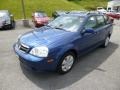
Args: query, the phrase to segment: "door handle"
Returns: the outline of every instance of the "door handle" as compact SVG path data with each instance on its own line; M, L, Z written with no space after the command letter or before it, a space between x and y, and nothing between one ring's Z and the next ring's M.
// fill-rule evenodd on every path
M95 32L95 34L99 34L99 32Z

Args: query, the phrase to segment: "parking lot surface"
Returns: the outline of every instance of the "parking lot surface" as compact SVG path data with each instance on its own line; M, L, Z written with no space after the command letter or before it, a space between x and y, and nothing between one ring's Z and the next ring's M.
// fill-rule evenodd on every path
M65 90L120 90L120 21L116 21L114 27L113 35L112 35L110 43L108 47L104 49L105 48L98 48L92 52L82 57L81 57L79 61L71 71L71 72L68 73L64 75L60 75L52 72L48 72L40 73L31 72L23 68L20 64L18 58L15 54L12 47L13 45L17 40L18 35L29 31L32 29L28 28L26 29L18 26L16 29L12 30L1 30L0 33L0 90L56 90L60 89Z

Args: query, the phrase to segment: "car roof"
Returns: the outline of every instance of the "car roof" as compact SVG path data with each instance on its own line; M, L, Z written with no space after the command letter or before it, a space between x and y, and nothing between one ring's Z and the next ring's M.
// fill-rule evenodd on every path
M0 17L5 16L9 14L8 10L0 10Z
M70 12L67 14L66 15L78 16L85 17L96 15L105 15L103 13L96 11L74 11Z

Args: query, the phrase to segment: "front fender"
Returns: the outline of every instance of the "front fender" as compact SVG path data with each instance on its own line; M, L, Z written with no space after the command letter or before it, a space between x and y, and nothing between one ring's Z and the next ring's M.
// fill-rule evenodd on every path
M75 49L73 44L71 44L67 45L62 46L62 48L58 51L56 59L57 59L58 62L62 57L62 55L63 57L65 53L71 50L75 50L76 52L76 49Z

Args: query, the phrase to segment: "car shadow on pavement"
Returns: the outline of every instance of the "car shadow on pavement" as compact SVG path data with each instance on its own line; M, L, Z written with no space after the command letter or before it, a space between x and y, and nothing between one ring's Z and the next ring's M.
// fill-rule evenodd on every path
M0 28L0 32L2 31L6 31L15 30L13 29L8 29Z
M115 51L118 47L118 45L114 43L110 42L109 46L108 47L104 49L102 48L98 48L84 56L79 59L81 60L77 61L77 62L71 71L71 72L68 73L64 75L60 75L56 73L48 72L40 73L32 72L27 70L22 67L21 67L24 74L30 81L40 88L45 90L48 89L54 90L59 89L61 89L69 86L75 83L80 80L94 70L97 70L104 73L105 72L107 71L103 69L105 68L100 68L99 66L106 61L110 59L107 58L110 57Z

